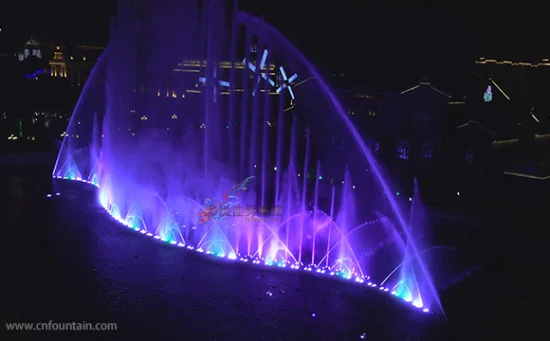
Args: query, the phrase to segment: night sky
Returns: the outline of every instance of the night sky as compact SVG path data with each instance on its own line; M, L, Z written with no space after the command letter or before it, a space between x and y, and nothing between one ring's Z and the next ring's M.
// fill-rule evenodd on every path
M422 2L404 1L384 1L340 0L336 1L308 0L241 0L241 7L256 14L264 14L266 20L273 24L300 47L314 62L330 68L348 68L359 73L363 71L396 72L410 71L432 73L467 72L478 57L531 61L549 57L548 30L542 26L546 20L544 11L523 1L508 5L491 1L426 1ZM93 1L77 0L2 0L0 7L0 41L3 50L19 49L31 35L40 42L59 41L68 44L105 44L108 39L109 15L114 12L114 1L104 0Z

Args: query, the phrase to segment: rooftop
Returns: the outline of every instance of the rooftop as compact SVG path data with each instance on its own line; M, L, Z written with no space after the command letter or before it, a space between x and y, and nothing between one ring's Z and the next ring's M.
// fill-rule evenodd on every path
M482 57L478 60L474 62L477 64L484 64L505 65L512 66L527 67L531 67L535 68L540 67L550 67L550 59L548 58L544 58L537 62L515 62L507 60L497 61L499 60L494 59L490 59L483 57Z
M40 46L40 42L39 44L31 35L31 37L25 44L26 47L36 47Z

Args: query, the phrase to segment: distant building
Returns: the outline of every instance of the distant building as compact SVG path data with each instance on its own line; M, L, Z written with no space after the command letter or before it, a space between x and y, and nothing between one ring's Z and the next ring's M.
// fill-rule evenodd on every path
M18 56L19 61L23 61L28 58L32 56L36 57L37 58L42 59L43 54L42 51L43 46L31 37L25 44L23 52L19 53Z
M413 177L417 178L421 183L428 184L435 179L435 175L439 173L441 164L443 160L443 140L445 132L445 123L448 104L451 96L436 88L428 81L422 81L417 85L399 94L397 108L390 106L386 112L384 107L379 109L382 118L386 117L380 130L379 140L384 141L386 146L380 153L386 153L386 157L396 169L399 169L406 179Z
M24 140L42 140L51 135L58 136L65 130L68 120L80 93L80 86L84 85L88 76L103 48L86 46L64 47L57 45L40 43L32 38L24 44L23 52L0 57L0 70L4 76L0 81L0 88L4 94L4 99L0 104L0 132L4 141L7 134L11 139Z
M451 96L436 88L426 79L413 87L400 92L376 92L368 88L359 88L354 91L340 91L341 100L346 107L349 118L355 125L366 145L372 152L375 158L391 171L397 188L396 193L403 195L411 194L413 178L417 178L422 186L432 185L440 180L445 157L443 147L446 128L446 117ZM370 171L368 163L358 156L361 152L347 129L335 129L332 136L324 139L332 142L328 148L321 167L327 178L333 179L336 184L343 180L343 167L348 164L354 183L366 180L364 173ZM331 123L336 126L337 122Z
M492 167L509 175L542 179L550 174L550 167L548 167L550 141L547 137L550 133L550 100L545 92L550 81L550 59L544 59L536 63L503 61L481 58L475 62L476 69L466 106L467 115L463 117L463 121L457 125L458 129L472 126L472 122L481 127L466 143L470 145L476 160L487 159L487 149L489 148ZM483 136L487 136L486 131L490 131L494 136L491 146L488 148L487 141Z
M470 119L464 123L451 127L446 131L445 142L445 153L443 171L443 180L442 184L445 188L445 192L453 196L481 197L489 191L494 173L498 168L498 164L495 164L494 156L492 152L492 145L496 138L496 134L491 130L486 127L478 120L474 119Z
M65 78L69 81L70 85L79 87L84 85L97 60L101 54L104 48L101 47L78 45L74 47L67 47L56 45L53 53L53 57L49 62L51 77Z
M536 102L541 99L546 97L544 90L544 86L548 81L550 77L550 59L546 58L536 62L517 62L484 58L481 58L475 62L475 73L478 78L494 78L508 94L511 98L517 98L523 100L528 107L537 104Z
M389 172L390 187L402 196L410 195L412 190L412 179L416 178L422 188L424 197L429 200L459 200L463 197L483 198L500 186L502 176L518 176L541 180L550 178L550 131L547 111L537 112L534 107L525 107L524 103L543 103L545 98L529 97L533 102L522 100L522 93L507 88L495 72L482 77L477 73L468 95L454 98L425 80L405 91L380 92L367 88L337 91L349 117L374 156ZM337 185L343 181L343 168L348 164L354 184L369 180L364 171L369 171L370 165L361 157L362 153L348 129L339 129L341 119L336 115L329 124L335 127L331 136L324 136L325 144L321 167L324 177Z
M527 124L532 133L542 133L550 129L548 116L550 112L550 99L547 95L547 88L550 81L550 59L543 59L537 63L504 61L481 58L475 62L474 82L468 97L469 110L477 115L480 121L495 132L500 139L513 138L523 134Z

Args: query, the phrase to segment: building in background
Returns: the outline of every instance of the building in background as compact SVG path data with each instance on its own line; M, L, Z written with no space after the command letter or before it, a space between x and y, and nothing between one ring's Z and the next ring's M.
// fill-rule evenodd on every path
M18 54L18 58L21 62L30 57L33 56L39 59L42 59L43 55L42 51L43 47L42 45L35 40L34 40L32 36L31 37L25 44L23 51Z
M0 145L10 148L6 144L15 141L41 141L48 140L52 137L59 137L65 130L74 106L87 79L97 60L104 48L83 45L68 47L51 43L39 43L31 37L25 44L21 53L13 53L0 56L0 69L3 75L0 82L0 88L3 98L0 102L0 131L2 137Z
M410 195L414 178L418 179L426 198L448 199L470 197L482 198L495 191L507 177L518 176L541 180L550 178L550 113L544 85L550 78L547 59L535 64L504 62L482 59L476 62L476 71L472 74L471 83L464 84L466 96L452 97L435 87L426 79L408 90L396 91L396 86L375 86L378 91L364 87L338 91L350 120L354 122L363 139L376 157L393 175L394 186L401 195ZM342 180L342 165L349 165L355 183L368 166L359 162L362 151L357 148L352 135L345 136L335 129L333 136L325 138L329 147L321 169L336 183ZM386 88L392 88L390 92L380 92Z
M495 134L491 146L491 152L492 164L496 165L500 172L510 176L525 177L535 179L544 179L550 175L549 161L550 141L547 137L550 133L550 99L547 95L547 85L550 81L550 60L546 59L533 63L525 62L499 61L494 59L480 58L475 64L474 80L467 102L468 111L470 115L467 122L463 122L457 126L468 124L473 120ZM477 148L480 150L486 148L485 144ZM475 150L474 154L482 153Z
M50 73L52 77L68 79L67 80L72 87L80 87L84 85L88 78L90 73L102 52L104 48L95 46L79 45L71 47L56 45L53 51L53 56L49 61Z
M393 174L393 186L398 196L412 196L414 178L422 187L441 189L437 184L444 180L441 175L446 157L444 148L448 109L452 97L435 87L425 78L416 85L403 91L381 92L374 91L372 87L358 87L352 91L338 91L340 97L350 119L355 125L366 145L378 161ZM334 129L333 136L325 137L330 144L320 166L328 179L333 179L336 184L343 180L343 165L347 165L354 182L367 181L365 174L370 172L368 163L363 161L362 152L347 129ZM331 123L336 127L337 122Z
M477 112L480 120L484 121L485 125L495 131L499 139L514 138L519 137L525 133L541 133L548 129L550 110L550 99L547 94L547 85L550 80L550 59L543 59L537 63L505 61L500 61L493 59L481 58L475 62L474 82L468 100L471 111Z

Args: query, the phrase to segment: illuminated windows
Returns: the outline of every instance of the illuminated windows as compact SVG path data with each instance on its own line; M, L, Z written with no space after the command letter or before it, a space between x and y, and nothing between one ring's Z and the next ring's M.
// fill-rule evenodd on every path
M403 140L397 140L397 158L405 160L407 160L409 155L409 145L407 141Z
M378 141L373 141L371 145L371 148L374 153L379 154L380 149L380 145Z
M475 155L473 150L471 149L469 149L466 154L465 159L468 163L472 164L474 160L474 155Z
M492 100L493 95L492 93L492 89L491 85L488 85L483 97L484 101L487 102L491 102Z
M431 143L424 143L423 148L423 154L425 159L431 159L432 157L433 152L433 148Z

